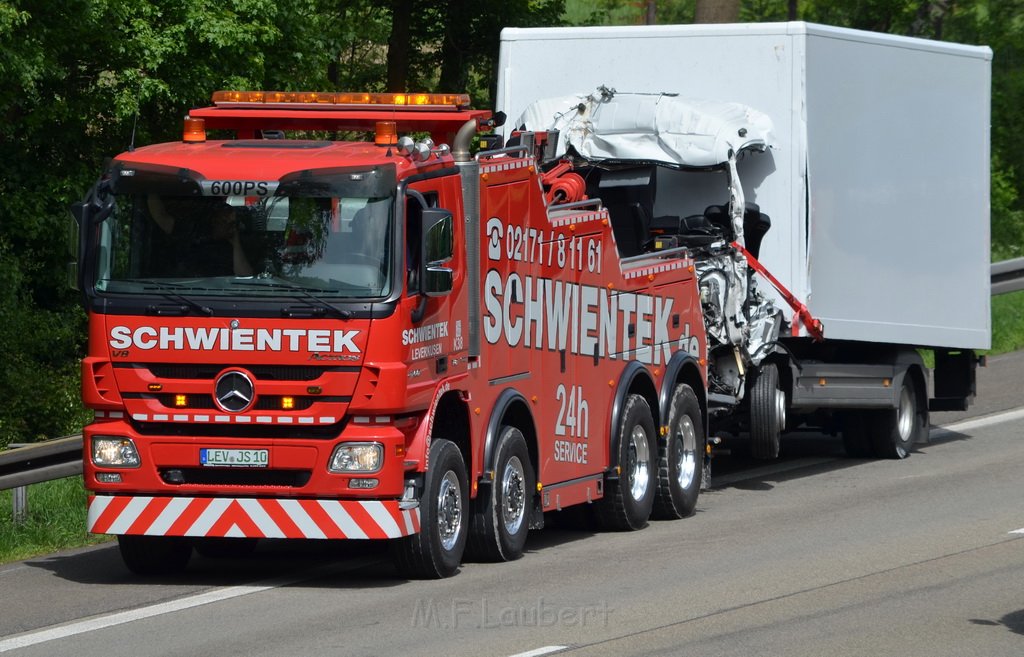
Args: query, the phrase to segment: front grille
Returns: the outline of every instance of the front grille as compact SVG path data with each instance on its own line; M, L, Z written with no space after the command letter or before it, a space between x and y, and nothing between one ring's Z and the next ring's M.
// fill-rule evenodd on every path
M327 425L298 424L292 425L269 425L205 423L199 424L179 422L144 422L132 421L132 426L139 435L155 436L188 437L265 438L328 440L337 438L343 430L347 419L338 423Z
M351 397L292 397L294 406L290 409L282 409L282 396L274 395L260 395L250 410L293 410L298 411L305 410L311 407L315 401L326 402L349 402ZM211 396L205 395L187 395L187 405L182 407L176 406L174 394L160 394L155 397L161 404L168 408L191 409L202 409L219 410Z
M240 366L252 373L256 379L280 381L312 381L329 372L357 372L361 369L357 366L299 366L254 365L250 366ZM156 378L165 379L213 380L220 372L231 366L220 364L186 364L151 363L147 364L115 364L115 366L133 367L148 369Z
M283 470L236 468L174 468L160 470L160 476L165 483L172 485L234 486L243 487L275 487L300 488L306 485L311 477L311 470Z

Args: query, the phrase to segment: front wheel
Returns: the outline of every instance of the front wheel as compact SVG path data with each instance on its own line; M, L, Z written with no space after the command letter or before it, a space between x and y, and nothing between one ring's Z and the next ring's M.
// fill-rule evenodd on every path
M650 406L642 395L632 394L627 397L623 410L618 435L618 452L619 476L606 482L605 494L597 506L597 516L603 527L616 530L636 530L645 526L653 508L656 486L652 480L655 466L656 434Z
M466 545L468 519L466 513L468 506L468 490L466 470L461 452L454 443L443 439L435 439L430 448L423 495L420 501L421 527L419 533L397 539L392 542L395 565L403 576L416 579L437 579L451 576L458 570Z
M786 422L786 406L785 393L780 389L778 368L774 363L766 363L760 369L750 391L750 425L751 457L758 459L773 459L778 457L780 448L780 438Z
M125 535L118 535L118 545L122 559L130 571L140 576L160 576L177 574L184 570L191 557L192 549L188 539L176 537Z
M489 561L508 561L517 559L523 554L529 528L533 496L536 484L532 465L523 433L517 427L507 426L500 430L495 458L495 476L488 495L478 495L476 502L477 508L474 514L469 546L474 557Z
M676 387L670 403L667 434L664 441L659 444L658 455L658 481L654 509L655 516L660 518L675 519L687 517L694 512L701 485L703 470L703 449L697 449L704 444L704 437L699 403L695 394L690 386L684 384Z

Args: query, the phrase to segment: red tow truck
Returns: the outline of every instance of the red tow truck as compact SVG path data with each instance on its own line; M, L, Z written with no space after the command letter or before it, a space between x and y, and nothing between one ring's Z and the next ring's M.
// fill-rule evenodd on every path
M474 137L500 123L490 112L470 109L464 95L307 93L225 91L214 93L212 106L189 112L181 141L136 148L118 155L73 213L79 227L79 282L89 319L89 354L82 364L83 398L96 417L84 430L89 532L117 535L125 565L138 574L168 573L184 569L192 553L241 553L261 539L389 539L400 574L429 579L453 575L465 556L497 562L521 557L528 531L542 526L545 512L590 503L600 524L610 529L639 530L652 516L678 518L692 514L700 491L707 451L706 337L693 259L687 248L653 239L626 255L620 243L631 229L627 211L611 212L590 191L594 179L619 190L613 170L551 157L554 134L522 132L506 145L483 136L480 152L470 155Z

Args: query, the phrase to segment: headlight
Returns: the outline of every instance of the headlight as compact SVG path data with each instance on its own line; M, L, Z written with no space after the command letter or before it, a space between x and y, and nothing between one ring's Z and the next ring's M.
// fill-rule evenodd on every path
M329 463L329 471L334 473L355 472L375 472L381 468L383 453L383 446L378 443L344 443L335 448Z
M109 436L93 436L92 441L92 447L91 451L93 464L100 467L135 468L140 467L140 460L138 452L133 442L128 438Z

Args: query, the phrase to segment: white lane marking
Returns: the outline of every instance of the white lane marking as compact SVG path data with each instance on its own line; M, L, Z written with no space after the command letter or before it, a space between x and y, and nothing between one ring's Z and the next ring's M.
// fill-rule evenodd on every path
M312 569L299 574L266 580L252 584L229 587L135 609L37 630L0 640L0 653L69 637L153 617L172 613L286 586L322 577L361 569L378 561L363 558L340 569L333 565Z
M977 418L965 420L951 424L938 427L933 427L932 435L947 433L971 431L970 430L1021 419L1024 419L1024 409L1015 409Z
M1008 533L1013 534L1024 534L1024 528L1022 528L1020 529L1014 530Z
M560 651L566 649L568 646L546 646L537 649L512 655L509 657L538 657Z

